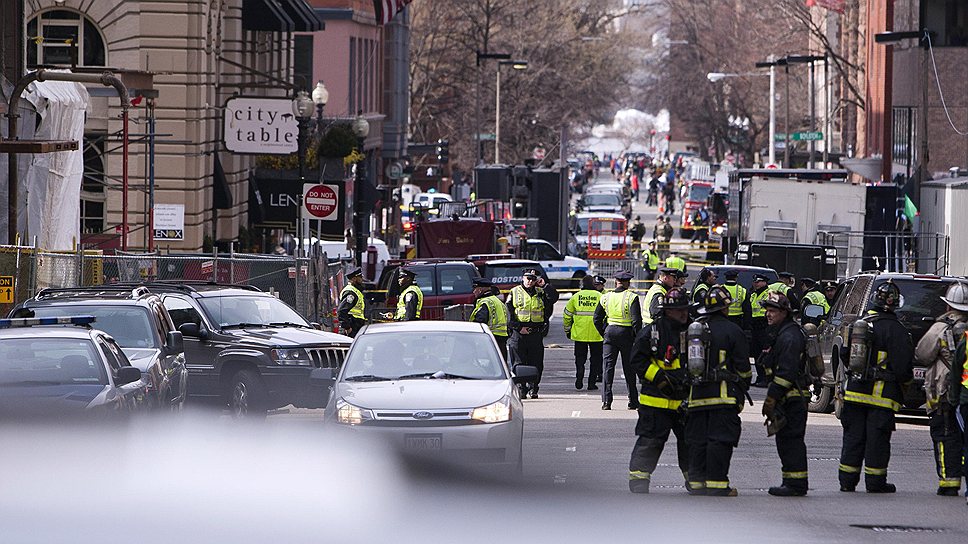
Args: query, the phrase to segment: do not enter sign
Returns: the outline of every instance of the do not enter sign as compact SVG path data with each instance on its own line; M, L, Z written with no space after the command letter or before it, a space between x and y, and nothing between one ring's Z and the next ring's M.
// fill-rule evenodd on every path
M338 217L339 206L338 187L333 185L325 184L304 184L303 197L304 208L308 218L319 220L336 220Z

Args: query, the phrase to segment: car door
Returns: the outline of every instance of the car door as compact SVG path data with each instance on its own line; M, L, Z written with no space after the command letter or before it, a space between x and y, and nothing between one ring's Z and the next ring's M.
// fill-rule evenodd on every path
M820 329L819 337L821 344L822 352L827 360L833 356L832 354L835 347L839 348L838 336L840 332L842 324L845 318L845 308L847 304L848 295L855 281L854 279L848 279L841 283L830 310Z
M177 330L166 308L161 303L151 303L150 308L160 333L164 347L162 359L162 369L165 373L170 390L169 399L183 398L187 391L187 371L184 352L175 352L170 350L171 346L167 345L168 336L170 332Z
M122 385L115 385L115 391L118 396L120 411L129 413L148 409L148 399L146 395L146 385L144 376L141 380ZM113 339L98 335L96 342L111 370L112 382L117 384L118 372L122 367L131 366L123 352Z
M215 368L215 362L222 347L221 343L212 339L214 329L204 318L200 310L192 299L179 295L164 295L162 301L171 318L174 325L179 331L182 325L190 323L198 325L199 335L184 335L185 362L188 373L188 395L200 397L219 397L221 393L219 385L218 375Z

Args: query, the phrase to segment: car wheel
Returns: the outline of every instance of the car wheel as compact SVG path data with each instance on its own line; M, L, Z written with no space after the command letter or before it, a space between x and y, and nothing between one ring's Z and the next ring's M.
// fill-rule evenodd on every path
M818 413L826 413L830 411L830 407L834 392L832 387L816 383L808 387L810 395L808 402L808 411Z
M838 366L836 373L836 380L834 396L834 413L837 418L840 419L844 402L844 393L846 382L846 377L843 364Z
M229 407L233 417L238 419L249 418L266 418L265 400L266 396L265 388L258 374L250 370L240 370L233 377L230 383L229 394Z

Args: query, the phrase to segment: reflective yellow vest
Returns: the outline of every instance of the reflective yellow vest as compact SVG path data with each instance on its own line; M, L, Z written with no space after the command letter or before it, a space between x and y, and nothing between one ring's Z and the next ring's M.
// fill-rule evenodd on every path
M631 307L637 296L637 294L630 290L626 290L621 292L610 291L602 295L600 302L601 306L605 309L608 325L632 327L633 319L631 313Z
M746 298L747 293L745 288L738 284L726 284L723 286L733 299L728 308L728 316L741 316L743 313L743 304Z
M506 305L501 302L496 296L490 295L477 300L475 307L470 316L470 321L473 321L478 311L482 306L486 306L488 311L488 320L487 325L489 329L494 336L508 336L508 326L509 316Z
M347 284L342 290L340 294L340 300L349 292L353 292L356 298L356 304L348 311L351 316L362 320L365 319L365 306L363 293L356 288L353 284Z
M570 331L570 339L579 342L600 342L604 341L594 324L594 313L603 295L596 290L582 289L570 298L563 313L563 323L565 331Z
M825 296L817 290L812 290L805 293L804 298L812 304L820 306L824 309L824 314L828 313L830 308L827 300Z
M544 321L544 305L543 290L536 287L534 295L529 295L522 285L516 285L510 292L512 299L512 305L515 311L515 316L518 322L527 323L540 323Z
M646 324L652 323L654 319L650 314L650 306L653 300L657 296L664 296L668 291L664 285L660 283L654 283L647 292L644 299L644 304L642 307L643 322Z
M760 294L755 291L750 292L749 296L751 308L751 317L765 317L766 313L764 308L760 305L761 301L766 300L771 292L769 288L765 288Z
M684 259L680 257L676 256L669 256L665 262L665 266L669 268L674 268L680 271L685 271L686 264Z
M406 309L405 296L411 292L416 293L417 299L417 306L415 315L415 319L420 319L423 301L423 294L419 287L416 284L412 284L399 294L395 319L398 320L404 320L406 317Z
M645 256L647 260L646 265L647 270L657 270L660 260L659 256L657 252L653 250L646 250Z
M778 292L788 296L789 286L784 283L779 281L773 283L768 286L768 291Z

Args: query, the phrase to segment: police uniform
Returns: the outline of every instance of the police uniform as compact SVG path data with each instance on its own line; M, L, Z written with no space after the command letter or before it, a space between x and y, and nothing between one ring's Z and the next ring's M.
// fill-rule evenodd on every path
M778 292L785 295L790 302L792 307L799 308L799 302L797 299L796 294L791 287L782 281L778 281L769 285L768 288L771 291ZM781 272L777 275L782 279L784 278L789 279L794 279L795 277L791 272Z
M757 375L755 385L759 387L765 387L769 384L770 369L762 363L763 350L767 348L771 342L770 329L767 322L764 307L760 304L767 299L772 292L767 285L758 290L751 290L748 295L751 313L749 322L750 334L750 355L753 357ZM754 275L754 283L759 279L766 283L767 277L760 275Z
M416 283L412 283L402 290L398 298L396 312L394 316L394 321L407 321L420 320L423 301L423 293ZM415 274L410 271L401 269L401 274L405 274L411 277L413 282Z
M801 496L807 494L808 484L807 451L804 439L807 421L807 406L804 396L808 381L808 375L805 356L806 340L801 328L793 321L792 308L784 295L776 294L762 302L763 306L773 306L787 311L787 318L778 325L775 339L764 361L764 365L772 370L772 380L768 387L763 413L770 419L786 418L775 435L776 447L781 462L782 486L769 488L769 494L779 496Z
M660 314L652 323L645 325L635 338L631 356L632 366L641 383L639 398L638 418L635 430L637 437L629 463L629 490L636 493L648 493L652 473L656 467L671 432L676 439L678 465L686 481L688 481L688 450L686 442L684 418L680 408L688 393L688 375L681 359L681 342L688 323L681 323ZM688 308L689 299L683 290L679 296L679 305L673 303L675 291L671 291L663 306Z
M844 431L839 473L841 491L853 491L859 482L863 463L867 492L895 492L895 486L886 482L892 432L895 428L895 412L900 409L903 397L902 387L913 379L912 361L914 353L911 336L889 306L885 309L873 310L865 318L873 327L866 372L862 375L855 375L849 371L840 420ZM841 361L850 361L850 347L842 351ZM849 347L854 335L852 329L848 341ZM880 294L880 286L874 297Z
M345 287L341 290L339 302L337 310L337 316L340 326L341 331L347 336L354 337L362 327L366 325L365 308L365 302L363 293L352 283L347 283ZM361 268L355 268L347 273L347 279L362 275Z
M738 284L736 280L738 275L734 270L726 273L726 281L723 286L730 295L731 301L728 310L728 318L744 330L748 325L751 312L751 306L747 296L747 290L743 286Z
M703 375L693 378L687 402L686 436L689 449L689 493L723 496L733 496L737 493L729 485L728 472L733 450L738 444L741 433L741 423L739 415L752 373L749 361L748 346L743 330L719 311L728 306L730 299L721 285L710 288L699 320L708 327L709 338Z
M803 295L800 305L801 315L801 322L806 323L811 323L815 325L819 325L823 318L829 311L830 307L825 295L820 290L820 285L808 278L804 278L802 282L804 286L811 285ZM823 310L823 315L818 317L809 318L803 314L803 310L808 305L813 305L820 306Z
M531 398L537 398L538 388L543 371L544 353L543 338L547 330L554 304L558 298L557 291L548 283L545 287L532 286L530 289L520 285L513 287L508 295L506 303L510 319L511 336L508 342L512 366L519 364L534 366L539 370L535 382L521 385L522 398L530 391ZM527 270L525 276L539 277L536 270ZM528 329L528 334L522 334L522 329Z
M600 377L602 372L603 350L603 338L595 326L594 319L595 312L599 305L602 294L598 290L582 288L570 298L563 313L563 325L567 337L575 342L574 350L576 373L576 389L582 389L586 359L590 354L588 382L588 390L597 390L596 382Z
M647 280L654 280L660 264L660 258L657 251L655 249L655 241L649 242L649 247L643 254L644 267L647 271Z
M670 288L665 286L661 281L661 276L660 279L653 283L650 287L645 296L642 308L642 323L647 324L652 322L652 316L658 314L658 308L661 297L665 295ZM678 272L676 269L666 267L659 269L660 275L673 277L677 276Z
M503 358L507 358L507 345L509 333L509 315L508 310L504 303L498 298L494 292L489 290L477 299L469 320L486 325L496 340L500 349ZM493 287L492 281L483 279L478 279L473 282L476 287Z
M603 409L611 409L613 398L612 386L618 358L621 354L623 370L627 387L629 409L634 409L637 405L637 389L634 372L631 367L630 355L635 336L642 326L642 318L637 294L629 289L618 288L602 295L599 306L595 309L594 324L603 337L603 380L602 395ZM615 276L616 280L625 281L632 279L632 275L626 272L620 272Z

